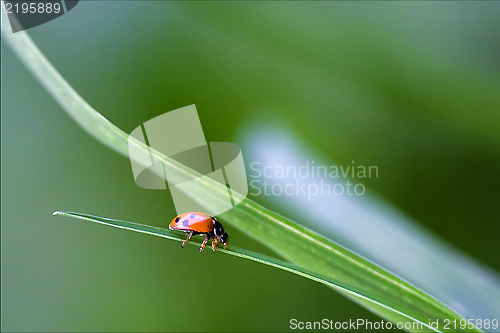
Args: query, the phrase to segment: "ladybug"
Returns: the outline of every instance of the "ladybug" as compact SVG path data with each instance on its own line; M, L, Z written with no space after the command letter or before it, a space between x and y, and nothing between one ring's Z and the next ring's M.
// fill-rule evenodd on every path
M221 223L214 217L205 213L193 212L189 212L178 215L174 218L169 225L169 229L184 231L188 233L187 239L183 242L182 247L184 246L193 235L204 234L206 235L199 252L202 252L208 240L212 239L212 248L214 253L217 243L219 241L224 245L224 249L226 248L229 237Z

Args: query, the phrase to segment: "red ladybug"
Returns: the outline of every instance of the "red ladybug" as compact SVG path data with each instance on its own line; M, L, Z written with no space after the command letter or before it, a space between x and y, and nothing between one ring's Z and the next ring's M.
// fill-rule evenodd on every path
M169 225L169 229L184 231L188 233L187 239L183 242L182 247L186 244L189 239L194 235L205 234L206 236L201 246L200 253L202 252L208 240L212 239L212 248L215 253L216 244L220 241L224 245L224 249L226 248L229 237L221 223L214 217L205 213L191 212L178 215L174 218Z

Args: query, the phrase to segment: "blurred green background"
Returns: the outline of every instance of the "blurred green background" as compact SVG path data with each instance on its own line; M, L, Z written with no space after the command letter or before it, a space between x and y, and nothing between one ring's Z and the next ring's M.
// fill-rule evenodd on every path
M370 190L378 192L438 235L498 271L500 267L500 191L500 2L399 3L291 2L202 2L138 1L111 2L83 1L63 17L28 31L30 36L64 77L89 103L126 132L161 113L196 103L207 140L237 142L245 125L271 118L292 129L305 143L341 164L378 165L380 178L366 181ZM339 321L362 317L377 322L376 316L324 286L281 271L226 256L203 253L166 240L51 216L54 210L75 211L165 227L175 213L169 192L144 190L134 184L129 161L106 148L78 128L2 42L2 331L287 331L291 317L306 321L328 318ZM262 252L271 253L239 232L228 228L234 245ZM272 203L272 197L252 198L265 205Z

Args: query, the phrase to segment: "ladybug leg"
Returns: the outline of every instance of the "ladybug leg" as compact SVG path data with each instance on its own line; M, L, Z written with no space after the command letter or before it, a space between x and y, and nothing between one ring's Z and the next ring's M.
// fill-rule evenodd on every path
M202 252L205 246L208 241L209 237L208 239L208 235L207 235L202 244L200 249L200 253Z
M212 241L212 247L214 254L216 250L215 251L217 243L217 238L214 237Z
M192 230L191 232L188 233L188 237L187 238L183 243L181 246L183 248L184 246L192 236L193 234Z

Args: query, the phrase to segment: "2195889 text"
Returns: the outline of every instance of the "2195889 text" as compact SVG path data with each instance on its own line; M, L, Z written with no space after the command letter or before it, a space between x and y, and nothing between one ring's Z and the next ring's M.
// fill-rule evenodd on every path
M5 2L5 6L7 14L57 14L61 12L62 8L59 2L32 1L16 1L14 2Z

